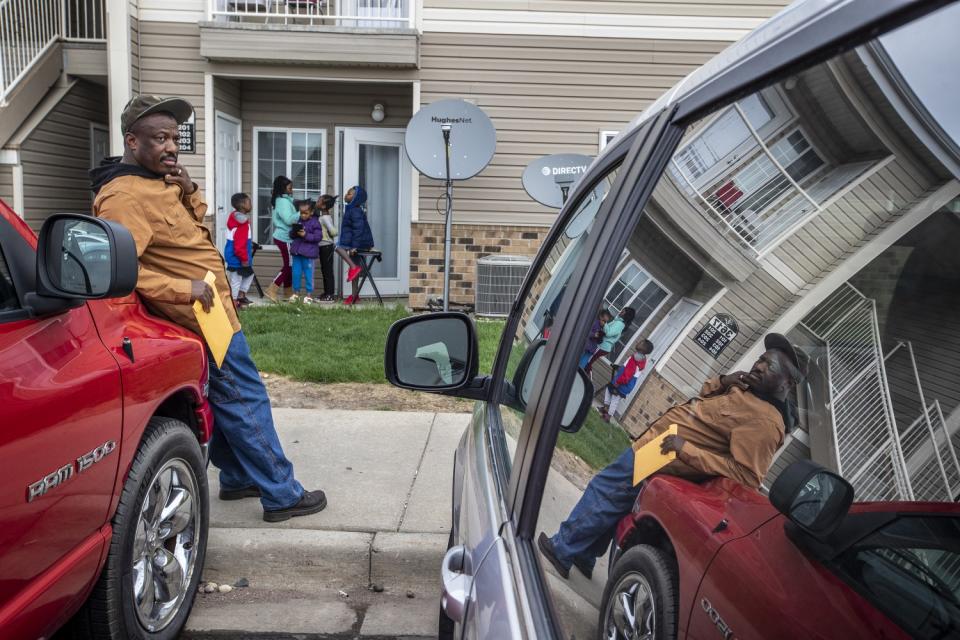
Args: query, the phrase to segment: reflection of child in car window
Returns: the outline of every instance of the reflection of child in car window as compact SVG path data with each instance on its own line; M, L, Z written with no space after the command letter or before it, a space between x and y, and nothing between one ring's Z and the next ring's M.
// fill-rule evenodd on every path
M613 317L611 313L606 309L600 309L598 316L591 327L588 337L584 345L584 349L580 359L579 366L589 372L588 367L601 342L604 338L604 327Z
M647 356L653 351L653 345L648 339L643 339L635 345L634 352L626 362L615 370L610 383L606 386L604 394L604 403L600 412L604 421L610 422L611 415L615 415L621 399L627 397L634 389L647 363Z

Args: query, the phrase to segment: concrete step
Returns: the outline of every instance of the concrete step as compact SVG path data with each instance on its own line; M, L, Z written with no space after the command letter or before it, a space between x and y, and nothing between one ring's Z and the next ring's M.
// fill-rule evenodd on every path
M232 585L244 577L250 585L227 593L199 594L185 633L184 638L297 637L426 637L435 637L440 588L440 563L447 544L447 534L327 531L269 528L214 528L210 532L203 581Z

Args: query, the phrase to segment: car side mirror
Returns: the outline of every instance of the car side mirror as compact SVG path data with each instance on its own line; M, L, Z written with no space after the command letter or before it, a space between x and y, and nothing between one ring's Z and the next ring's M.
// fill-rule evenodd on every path
M79 300L128 296L135 288L138 276L138 257L135 243L129 231L118 223L80 214L54 214L44 222L38 240L37 269L37 293L41 296Z
M591 406L594 389L591 379L583 370L578 368L575 380L568 395L560 426L561 430L570 433L576 433L582 427ZM513 406L520 411L526 411L536 374L539 369L547 344L546 340L541 339L532 343L522 357L514 374L512 384L515 395Z
M458 396L457 391L469 386L477 375L479 354L476 330L471 319L466 314L455 312L443 312L409 317L396 321L389 329L385 351L385 374L388 381L396 387L420 391L445 393Z
M854 496L854 490L851 484L841 477L808 460L801 460L791 464L779 475L770 490L769 498L774 507L804 532L822 542L839 527L848 512Z

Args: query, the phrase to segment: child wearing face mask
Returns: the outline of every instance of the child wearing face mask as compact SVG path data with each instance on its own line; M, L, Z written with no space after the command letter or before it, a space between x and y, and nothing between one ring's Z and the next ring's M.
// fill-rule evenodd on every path
M250 220L249 215L252 209L252 202L247 193L236 193L230 198L233 209L227 220L227 240L224 249L224 255L234 303L239 310L251 304L246 295L253 280L254 274L252 266L252 237L250 231Z
M653 351L653 345L647 338L636 343L634 352L626 362L615 370L612 380L606 387L604 395L604 404L600 411L602 419L606 422L610 422L611 416L615 414L622 398L627 397L634 389L647 362L647 356Z

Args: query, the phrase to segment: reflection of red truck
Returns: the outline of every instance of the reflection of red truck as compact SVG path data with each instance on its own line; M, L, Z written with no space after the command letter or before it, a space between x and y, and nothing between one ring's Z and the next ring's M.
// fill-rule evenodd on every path
M837 505L834 513L821 515L821 534L799 525L799 511L807 505L826 510L831 501L812 494L805 503L802 496L828 474L807 462L793 464L807 477L781 477L772 487L770 499L725 478L698 484L665 476L655 476L639 495L633 511L619 522L601 614L605 637L644 637L647 614L654 609L675 612L675 629L658 629L651 638L756 638L799 639L956 638L960 637L960 505L948 503L874 503ZM776 508L770 503L793 489L797 495ZM631 628L640 632L636 636L610 634L611 628L621 633Z
M137 268L135 248L129 234L118 226L83 216L54 216L45 226L39 241L23 221L0 200L0 470L0 638L45 638L80 610L75 622L93 638L172 638L178 634L190 611L203 563L208 527L208 501L204 452L214 422L206 398L207 362L198 336L148 314L132 289Z

